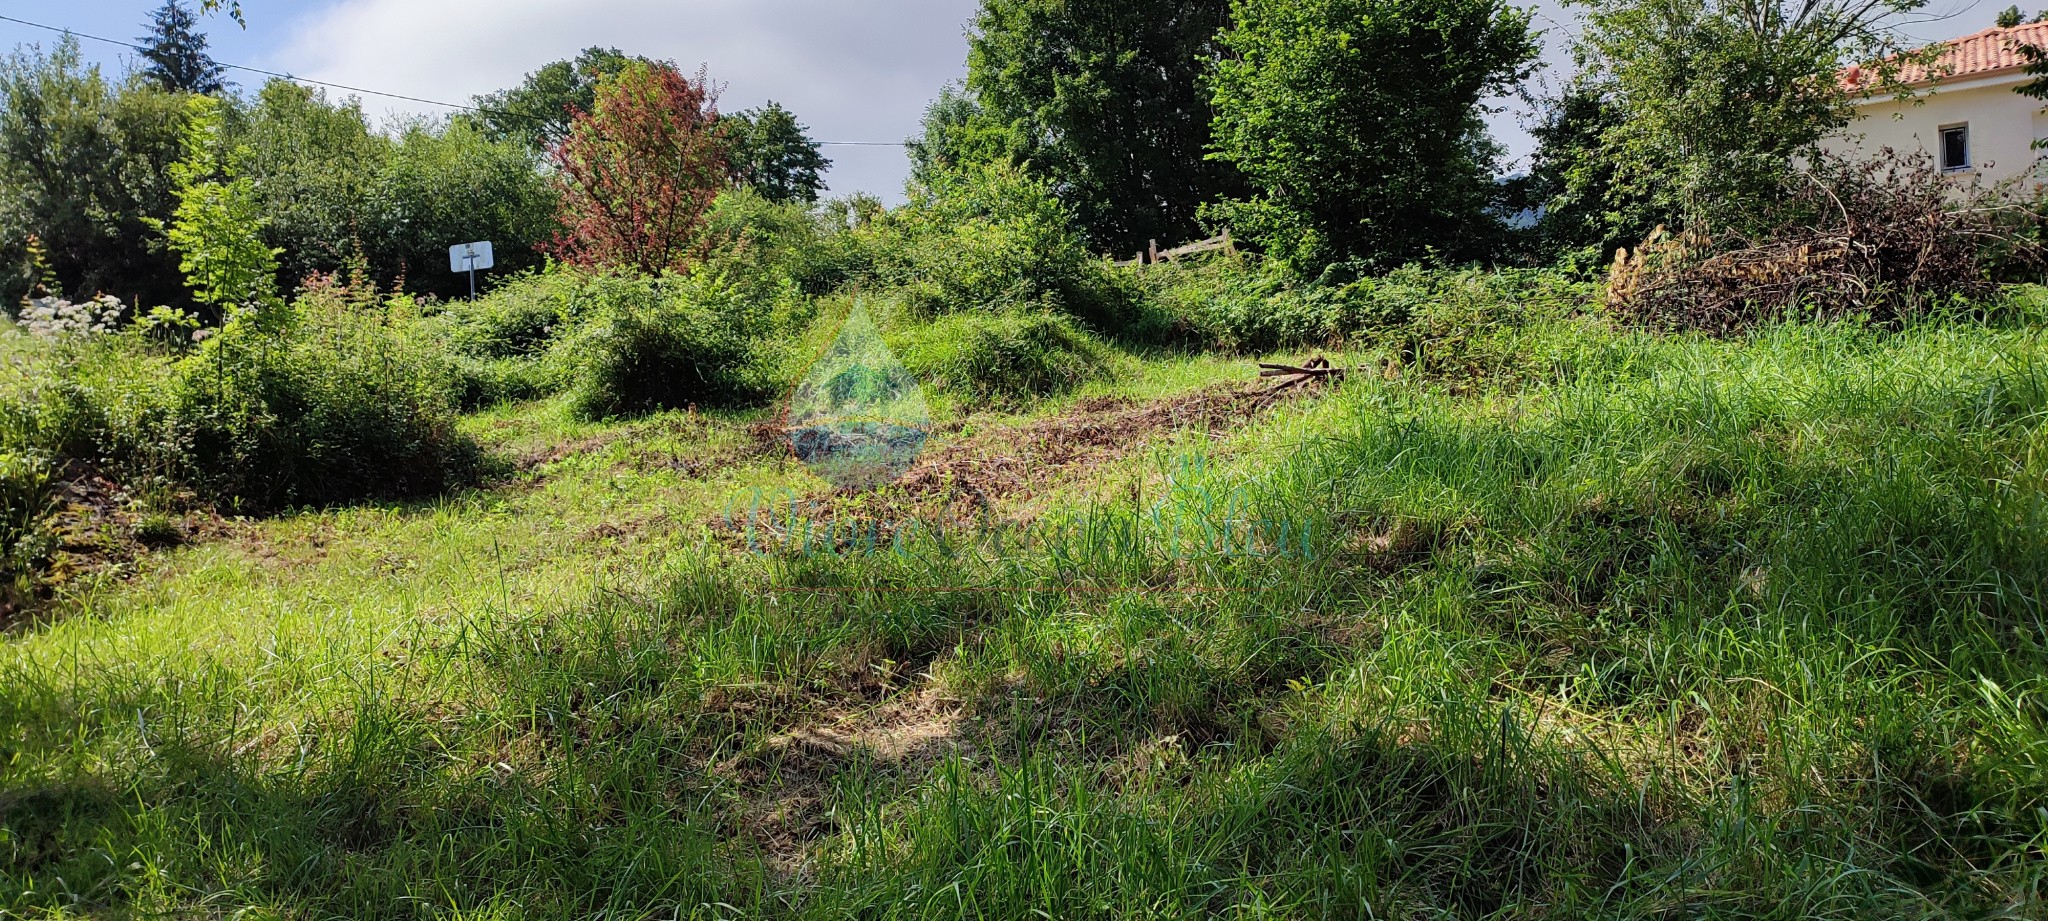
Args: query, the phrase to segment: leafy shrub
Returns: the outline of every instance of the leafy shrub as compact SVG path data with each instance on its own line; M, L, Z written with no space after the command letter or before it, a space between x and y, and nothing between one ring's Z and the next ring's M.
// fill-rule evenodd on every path
M295 304L239 314L173 368L170 407L174 431L187 444L191 482L216 499L262 511L373 498L406 498L432 494L462 483L477 473L482 458L475 444L454 429L456 374L436 345L406 336L402 317L383 323L320 301L303 298Z
M1504 370L1527 363L1525 328L1579 312L1593 304L1593 287L1554 270L1446 270L1411 265L1383 274L1339 282L1343 265L1323 273L1319 280L1302 280L1274 262L1211 260L1202 264L1148 265L1144 276L1161 308L1172 314L1182 333L1200 347L1258 354L1291 348L1387 348L1400 361L1451 377L1478 377L1483 369Z
M1326 291L1305 286L1276 262L1238 258L1155 264L1144 269L1142 276L1154 302L1170 317L1177 332L1194 346L1241 353L1264 353L1287 347L1326 343L1330 338Z
M1861 162L1824 154L1807 173L1792 178L1779 207L1779 229L1760 239L1734 235L1712 240L1694 232L1671 238L1660 228L1632 253L1617 253L1609 278L1608 302L1618 315L1647 326L1726 333L1787 316L1861 317L1889 325L1943 306L1983 301L1997 289L1998 271L2040 264L2033 217L2005 189L1962 187L1934 169L1924 151L1906 158L1888 151Z
M762 305L750 303L719 279L702 274L688 277L666 275L656 278L612 276L598 283L604 292L601 311L576 339L561 346L576 357L575 408L584 418L606 418L695 405L731 405L750 399L762 390L754 341L764 322Z
M1101 333L1140 340L1158 335L1164 327L1144 310L1145 303L1134 280L1089 253L1073 228L1072 217L1044 183L1008 166L979 166L960 171L936 171L924 186L914 189L911 203L878 221L874 232L880 236L877 272L884 281L899 287L908 306L929 317L964 311L1000 311L1043 307L1073 316Z
M475 302L449 304L428 324L442 326L450 347L456 352L480 358L507 358L530 357L546 352L557 332L577 313L579 292L568 273L550 273L517 278Z
M37 454L0 447L0 611L12 602L30 593L30 582L47 549L44 525L50 506L48 461Z
M1110 351L1067 318L1043 312L1018 310L999 313L958 313L900 334L897 347L905 366L928 383L976 397L1017 398L1061 392L1103 373L1110 359Z
M47 453L39 449L42 440L32 408L30 367L25 338L12 330L11 325L0 320L0 608L5 608L12 600L28 594L28 583L44 551L43 525L49 506L48 484L49 466Z
M772 202L746 186L723 191L710 210L707 228L716 248L710 259L714 269L761 297L777 296L785 286L805 296L827 295L870 267L871 259L862 250L862 241L842 228L832 226L827 217L795 204Z

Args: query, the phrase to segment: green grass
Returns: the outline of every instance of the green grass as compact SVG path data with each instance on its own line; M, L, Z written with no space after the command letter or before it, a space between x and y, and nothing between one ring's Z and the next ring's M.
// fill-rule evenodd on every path
M1621 335L1562 321L1537 330L1512 382L1361 378L1330 397L1291 404L1219 440L1179 437L1030 503L1055 508L1034 546L913 546L901 554L755 558L705 535L703 522L749 491L817 488L801 466L747 449L746 416L660 415L622 425L573 422L561 399L470 416L465 430L526 466L514 480L433 503L360 507L245 524L234 537L151 556L146 574L8 636L0 661L0 908L52 916L435 917L1297 918L2041 917L2048 858L2048 625L2048 340L2033 322L1929 324L1897 333L1788 325L1737 342ZM1250 375L1249 361L1144 357L1062 398L998 413L940 400L933 413L984 435L1106 393L1147 398Z

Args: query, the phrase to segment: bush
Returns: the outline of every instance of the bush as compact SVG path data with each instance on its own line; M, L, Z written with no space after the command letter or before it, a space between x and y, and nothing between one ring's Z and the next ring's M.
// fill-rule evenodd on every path
M760 298L788 294L783 288L805 296L825 296L867 270L872 261L855 235L831 224L826 216L795 204L771 202L749 187L740 187L723 191L711 209L708 227L716 248L709 261L714 269Z
M601 313L575 339L560 346L576 357L575 408L579 415L592 420L697 405L733 405L750 400L764 391L754 341L765 322L764 306L748 302L722 280L701 274L687 277L666 275L656 278L609 276L595 285L603 291Z
M203 492L226 503L262 511L376 498L397 499L431 495L466 481L480 470L481 455L475 444L455 430L457 374L436 344L406 335L404 315L381 323L333 303L303 298L295 304L239 315L174 366L171 384L171 431L188 451L189 478ZM145 427L138 433L150 443L163 443Z
M1103 374L1110 360L1109 349L1065 318L1047 313L1018 310L995 314L975 313L956 314L900 334L896 347L905 365L924 382L974 397L1013 399L1058 393Z
M936 316L965 311L1000 312L1017 309L1049 309L1072 316L1100 333L1128 339L1156 338L1165 328L1146 311L1141 291L1129 273L1120 272L1086 250L1068 212L1043 182L1005 165L936 172L926 186L914 189L911 203L876 222L878 275L901 290L906 304L923 315Z
M43 524L51 507L48 486L50 464L33 406L33 390L25 339L0 320L0 612L31 592L33 578L47 549Z
M32 592L34 577L48 548L44 526L51 504L48 461L41 455L0 447L0 613Z

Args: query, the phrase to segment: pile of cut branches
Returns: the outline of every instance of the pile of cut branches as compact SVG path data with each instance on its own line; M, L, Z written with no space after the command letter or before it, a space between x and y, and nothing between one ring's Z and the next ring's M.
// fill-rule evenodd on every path
M1858 315L1887 326L1947 303L1974 302L1995 292L2000 268L2039 265L2038 218L2012 185L1988 187L1961 183L1935 170L1924 153L1905 157L1888 149L1871 159L1857 162L1825 154L1786 191L1777 231L1764 238L1712 237L1694 231L1672 236L1660 227L1634 251L1618 250L1610 275L1608 303L1621 318L1653 327L1731 333L1753 324L1793 316L1828 319Z

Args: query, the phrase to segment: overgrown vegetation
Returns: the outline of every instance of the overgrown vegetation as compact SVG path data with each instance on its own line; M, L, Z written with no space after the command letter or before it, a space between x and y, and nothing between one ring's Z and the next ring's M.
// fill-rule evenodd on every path
M1716 131L1833 119L1841 99L1805 83L1869 36L1811 39L1847 8L1755 31L1726 11L1599 6L1600 64L1547 128L1539 173L1514 187L1489 182L1479 98L1518 79L1530 49L1526 14L1477 0L1243 0L1149 17L1119 7L991 1L978 21L969 83L933 105L904 205L817 196L818 149L780 106L721 117L709 79L604 48L542 69L474 115L379 135L355 106L277 82L240 101L98 78L69 45L1 67L0 134L0 186L56 163L73 183L0 203L23 256L17 323L0 323L0 913L46 916L622 918L2035 917L2047 912L2048 294L2035 284L2040 206L2011 188L1964 193L1921 163L1814 159L1756 138L1674 149L1685 112ZM534 248L561 226L561 264L518 256L475 301L445 300L407 274L429 240L489 225ZM1122 265L1099 253L1208 207L1250 245ZM1765 72L1678 90L1650 78L1761 57ZM87 297L74 286L148 272L179 289ZM1168 178L1205 136L1233 166ZM1522 231L1503 219L1519 197L1565 204ZM1328 372L1272 389L1252 359ZM1637 183L1649 162L1690 165L1670 191ZM1693 28L1723 40L1702 58L1671 35Z

